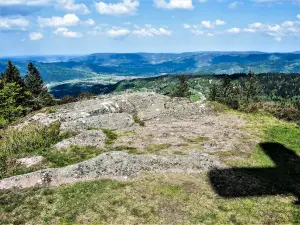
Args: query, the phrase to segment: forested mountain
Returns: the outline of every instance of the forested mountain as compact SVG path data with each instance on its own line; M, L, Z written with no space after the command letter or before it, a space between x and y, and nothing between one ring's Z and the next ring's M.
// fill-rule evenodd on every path
M143 75L149 76L165 74L180 74L185 73L201 75L202 74L224 74L245 73L250 69L256 73L278 72L281 73L300 73L300 52L288 53L273 53L251 52L188 52L179 54L163 53L126 53L122 54L110 53L100 53L76 57L39 57L35 56L31 58L27 57L13 59L23 75L29 61L34 61L47 83L52 82L59 82L76 79L83 79L97 76L97 74L110 74L126 76L138 76ZM0 59L0 72L4 70L7 59Z

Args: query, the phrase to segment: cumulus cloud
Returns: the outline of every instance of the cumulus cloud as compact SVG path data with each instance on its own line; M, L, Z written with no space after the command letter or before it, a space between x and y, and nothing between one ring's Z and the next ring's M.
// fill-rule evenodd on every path
M202 25L207 28L211 28L209 29L213 28L213 24L209 21L202 21Z
M48 4L52 1L50 0L0 0L0 6L7 6L18 5L35 6L47 5Z
M95 25L95 21L93 19L89 19L87 20L82 22L83 25L90 26L94 26Z
M29 34L29 36L30 40L35 41L42 39L44 37L42 33L38 32L33 32Z
M191 30L191 33L195 35L204 35L204 31L200 30Z
M57 28L54 32L54 34L65 37L70 38L78 38L82 37L82 34L78 32L71 31L67 28Z
M192 34L197 35L202 35L213 36L219 32L212 32L214 33L210 32L217 27L215 26L222 26L226 24L226 22L222 20L218 19L214 21L202 21L201 24L193 24L195 25L189 24L183 24L183 26L185 29L189 29Z
M225 25L227 23L224 21L220 20L216 20L215 23L217 26Z
M300 14L298 14L297 17L300 21Z
M74 14L67 14L63 17L56 17L46 18L38 17L38 22L41 28L42 27L62 27L75 26L79 24L80 24L80 19Z
M285 21L280 24L282 25L276 24L263 24L259 22L253 23L254 24L249 24L247 28L244 29L245 32L252 33L261 33L272 37L277 41L281 41L284 37L289 36L295 36L300 37L300 25L299 21Z
M23 18L6 18L0 17L0 30L18 30L23 31L27 30L27 29L29 25L29 21Z
M192 0L154 0L154 3L157 8L174 9L188 9L190 10L194 8L193 3L192 5Z
M236 34L240 33L241 29L240 31L240 28L234 27L235 28L228 29L227 32L229 33Z
M81 3L82 4L77 4L76 5L75 0L56 0L58 9L59 8L61 8L69 12L75 12L83 14L89 14L90 12L90 11L85 4Z
M131 33L130 32L128 29L118 28L113 28L106 31L107 36L108 36L115 39L122 38L127 36Z
M231 9L235 9L240 5L244 3L237 1L233 1L235 2L232 2L227 6Z
M132 15L136 14L137 11L139 6L139 1L137 0L123 0L122 2L114 4L112 3L99 2L95 2L95 7L97 12L101 14L108 15Z
M292 21L286 21L282 23L282 26L285 27L293 27L294 26L294 22Z
M131 33L133 34L140 37L145 37L162 36L171 36L173 32L164 28L159 28L157 29L152 27L152 25L147 25L143 28L135 27L138 28Z

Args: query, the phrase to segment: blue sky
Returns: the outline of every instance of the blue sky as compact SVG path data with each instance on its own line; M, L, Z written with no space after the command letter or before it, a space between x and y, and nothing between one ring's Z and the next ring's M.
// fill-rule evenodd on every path
M0 0L0 56L59 54L85 54L99 52L175 52L198 51L251 51L288 52L300 50L300 0Z

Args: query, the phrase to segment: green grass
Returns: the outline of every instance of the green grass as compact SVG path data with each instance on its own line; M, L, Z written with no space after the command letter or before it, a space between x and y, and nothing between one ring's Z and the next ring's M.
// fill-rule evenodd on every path
M25 157L44 155L43 153L49 154L51 146L62 140L71 136L71 134L67 133L60 133L60 125L57 121L49 126L44 126L36 124L30 125L19 130L13 128L9 128L3 131L3 137L0 141L0 178L3 178L24 173L31 172L40 168L40 167L33 168L27 169L21 167L16 164L16 159L20 158Z
M271 224L300 224L300 207L293 204L295 197L291 195L268 196L237 198L222 198L215 193L210 184L206 174L155 174L151 173L131 181L119 181L107 180L78 183L55 188L0 191L0 224L22 224L26 222L30 224L137 224ZM254 134L259 142L277 142L300 154L300 128L294 124L278 120L268 114L262 113L248 114L236 113L249 122L244 129ZM95 156L103 151L92 148L74 148L63 153L53 152L45 154L52 163L61 166L69 164ZM274 166L273 162L264 153L258 146L254 150L246 153L240 153L241 159L238 165L242 167L265 167ZM149 145L148 152L157 153L170 147L170 144ZM137 154L139 150L128 146L118 146L111 149L128 151L132 154ZM216 154L225 159L237 156L234 150ZM112 131L107 131L106 135L114 142L118 136ZM198 137L190 143L200 143L207 140L205 137Z
M117 139L118 137L117 133L116 133L111 130L107 129L102 129L106 136L106 144L109 145L113 144Z
M73 146L68 149L63 151L55 150L40 152L40 155L44 156L49 164L50 164L50 167L62 167L74 164L93 158L106 151L106 150L101 149L94 147L89 146L85 147L81 147Z
M187 139L188 142L196 144L199 144L209 140L209 138L207 137L200 136L195 138L189 139Z
M136 180L124 182L110 180L94 181L73 184L57 188L35 189L4 191L0 191L0 224L22 224L26 223L43 224L185 224L189 223L196 224L285 224L293 222L294 211L291 205L292 197L276 196L270 196L254 198L224 199L217 197L206 180L205 175L190 175L186 174L156 175L152 174Z
M0 142L0 178L4 178L16 175L19 175L51 167L62 167L73 164L93 158L107 150L100 149L93 147L79 147L73 146L63 151L57 150L52 148L53 145L62 140L71 136L71 133L60 133L60 123L53 123L48 127L36 124L25 127L20 131L11 128L4 131L4 137ZM45 162L41 165L30 168L25 168L19 165L17 165L16 160L23 157L30 157L32 156L41 156L45 157Z
M143 127L145 126L145 122L140 119L137 115L134 115L133 118L134 122L138 124Z
M162 150L164 150L172 146L170 145L172 144L155 144L148 146L146 150L148 151L146 152L153 153L157 153Z

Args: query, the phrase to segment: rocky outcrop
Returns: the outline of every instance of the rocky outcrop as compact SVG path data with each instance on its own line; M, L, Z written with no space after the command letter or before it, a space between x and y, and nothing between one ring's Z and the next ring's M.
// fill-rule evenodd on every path
M29 157L17 159L16 162L17 165L23 166L27 168L34 167L32 166L37 166L41 164L45 161L45 158L42 156L37 156L33 157Z
M103 148L105 145L106 136L103 132L102 130L87 130L89 131L85 131L75 136L68 139L66 139L56 144L55 147L56 148L60 150L67 149L73 145L80 147L89 146L97 147L99 148Z
M128 179L133 178L144 171L161 172L186 173L197 173L202 172L219 165L219 162L206 154L195 156L169 156L147 155L131 155L125 152L111 152L109 153L104 153L93 159L74 165L62 168L44 170L24 175L17 176L5 179L0 181L0 189L23 188L27 188L39 186L55 187L64 184L93 180L106 179Z
M44 170L24 175L8 178L0 181L0 189L23 188L38 186L54 186L90 180L107 179L131 179L145 171L162 172L197 173L205 171L212 167L220 165L219 158L216 153L221 151L226 153L247 151L248 145L244 137L250 135L243 129L239 129L246 124L239 116L230 114L214 114L212 108L204 101L192 102L184 98L172 98L153 93L129 93L120 95L103 96L96 99L77 102L56 107L55 113L40 113L31 117L24 123L18 126L19 130L27 123L39 123L47 125L55 121L61 122L61 129L65 131L75 131L77 135L56 144L54 148L63 151L73 145L81 147L92 146L109 151L119 151L104 153L93 159L74 165L62 168ZM107 136L103 133L102 128L112 129L118 138L106 145ZM141 125L140 120L145 122L145 126Z

